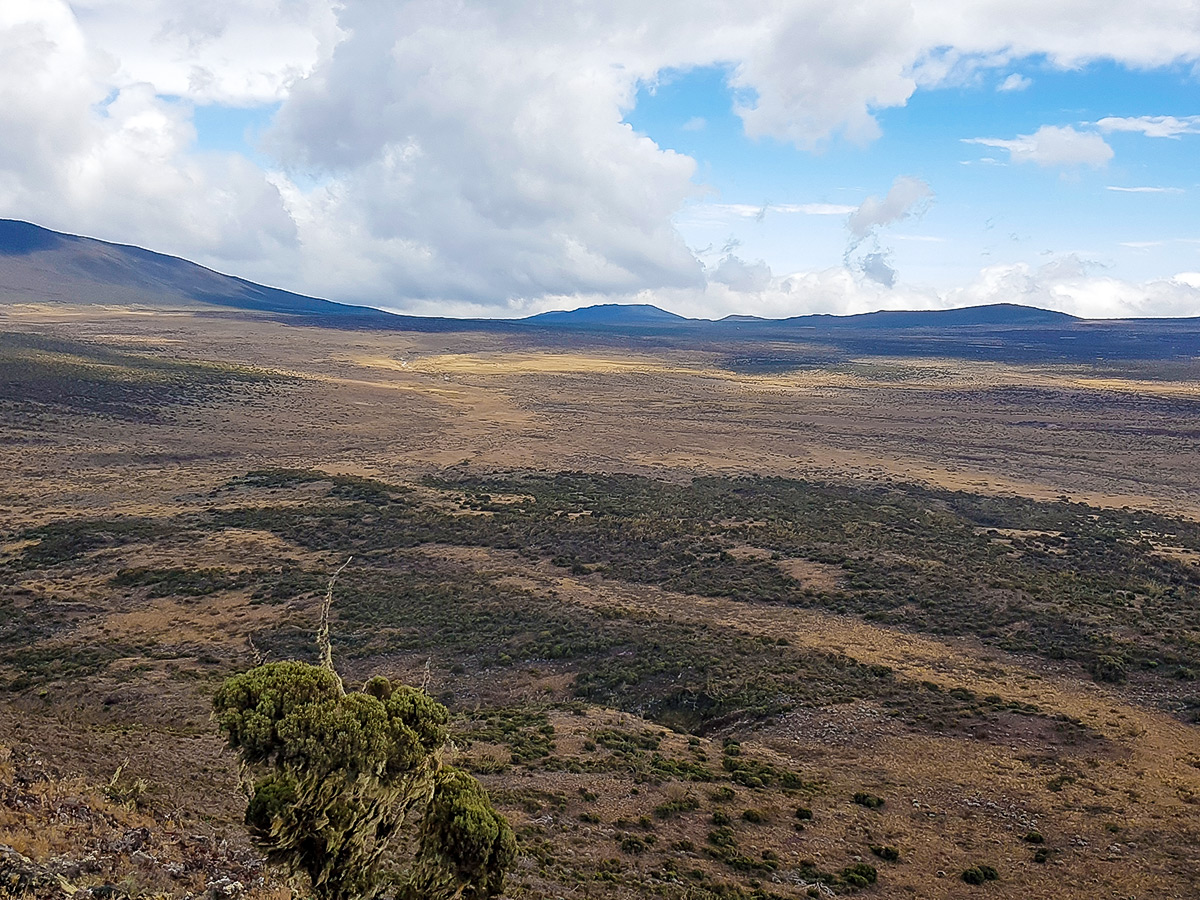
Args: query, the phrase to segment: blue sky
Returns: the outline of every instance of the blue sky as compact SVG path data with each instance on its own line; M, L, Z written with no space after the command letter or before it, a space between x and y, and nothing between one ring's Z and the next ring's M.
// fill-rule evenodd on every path
M964 85L917 91L905 106L880 113L881 137L865 145L837 139L811 153L772 138L748 139L736 113L726 67L711 67L667 73L659 82L642 86L626 121L662 146L689 155L699 163L696 182L707 190L677 216L682 231L694 248L721 248L737 241L739 255L763 259L782 272L836 264L848 243L843 215L814 216L773 212L770 207L818 203L856 206L866 194L883 193L898 173L913 175L928 183L937 196L923 213L890 229L886 243L906 276L944 288L964 280L988 262L1022 260L1033 264L1064 253L1078 253L1100 270L1139 280L1200 266L1200 225L1194 210L1200 172L1200 134L1154 139L1135 132L1103 134L1115 156L1103 168L1082 164L1055 166L1012 163L1004 150L963 142L975 138L1010 139L1050 124L1095 131L1093 124L1107 117L1137 117L1200 109L1200 84L1189 70L1136 71L1113 63L1095 63L1067 72L1034 58L998 71L984 73ZM715 203L767 209L761 219L732 215L716 222L689 212ZM1018 90L998 89L1014 74L1025 86Z
M1161 0L1129 5L1110 0L982 0L958 6L929 0L663 0L651 6L624 0L396 0L205 0L8 0L0 10L0 214L186 256L220 270L318 296L416 313L511 316L601 302L649 302L690 315L787 315L1019 301L1085 315L1200 315L1200 231L1192 211L1200 185L1200 10Z

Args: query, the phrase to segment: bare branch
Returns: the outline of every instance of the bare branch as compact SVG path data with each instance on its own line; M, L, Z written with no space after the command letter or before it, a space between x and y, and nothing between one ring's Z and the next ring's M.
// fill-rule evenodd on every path
M326 594L322 606L319 627L316 638L321 657L320 665L333 673L338 679L338 683L344 694L344 687L333 663L330 636L330 615L333 598L334 586L337 578L353 559L352 555L334 572L329 581Z

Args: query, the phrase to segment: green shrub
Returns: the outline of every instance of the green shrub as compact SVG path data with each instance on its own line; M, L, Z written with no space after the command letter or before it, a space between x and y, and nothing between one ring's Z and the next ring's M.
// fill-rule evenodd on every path
M308 876L317 900L355 900L377 896L387 880L395 881L404 900L450 898L481 900L501 892L505 873L515 859L515 838L506 821L494 809L473 777L441 763L440 754L448 739L447 711L421 691L375 676L361 692L346 693L333 669L292 661L266 664L226 680L213 699L217 722L253 780L245 821L255 842L271 861ZM383 866L398 832L414 839L406 869L391 873Z
M672 818L688 811L698 809L700 805L698 798L691 793L681 797L669 799L655 807L653 811L655 816L662 819Z
M1127 680L1126 664L1124 658L1105 655L1098 657L1091 662L1088 668L1094 680L1107 683L1120 684Z
M872 866L865 863L857 863L842 870L840 877L843 883L852 888L863 888L875 883L877 879L877 870Z
M853 795L853 802L859 805L872 809L877 809L883 806L885 803L884 799L876 795L866 792L858 792Z
M900 854L898 848L890 845L871 845L870 849L873 854L886 861L893 862L898 861Z
M619 841L620 849L624 852L630 854L641 854L646 850L648 845L646 840L638 836L626 834L622 836Z
M989 865L975 865L963 871L961 877L964 882L973 885L981 885L988 881L999 880L999 874L995 868Z

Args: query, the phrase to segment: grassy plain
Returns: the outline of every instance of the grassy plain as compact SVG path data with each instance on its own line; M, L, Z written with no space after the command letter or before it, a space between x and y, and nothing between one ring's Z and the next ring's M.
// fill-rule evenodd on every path
M1200 620L1200 371L1193 365L1012 365L948 359L844 357L802 347L672 347L633 339L334 331L228 314L9 304L0 316L0 746L0 841L44 864L58 858L71 881L179 896L234 879L261 897L287 895L245 848L236 770L208 719L208 698L222 678L263 658L311 657L316 605L329 572L354 555L336 593L336 658L351 679L380 671L426 685L455 712L458 750L520 832L522 850L510 897L796 897L854 893L880 897L1189 898L1200 892ZM1001 880L972 887L961 873L991 865ZM760 365L785 351L794 368Z

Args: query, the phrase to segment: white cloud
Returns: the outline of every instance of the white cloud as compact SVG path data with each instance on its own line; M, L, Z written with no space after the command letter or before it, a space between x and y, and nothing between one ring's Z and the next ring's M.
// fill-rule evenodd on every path
M880 245L879 230L900 221L922 215L935 195L927 183L913 176L898 176L884 198L873 195L866 198L846 219L846 226L851 235L843 256L843 266L860 274L867 280L889 289L895 287L899 279L899 274L893 265L891 251Z
M1176 238L1139 241L1127 241L1119 242L1119 246L1141 250L1167 246L1172 244L1195 245L1200 245L1200 238L1174 237Z
M866 278L889 289L895 287L898 277L898 273L889 260L888 254L881 252L874 252L864 255L860 267L863 274Z
M1031 162L1043 167L1084 165L1099 168L1105 166L1114 155L1111 147L1097 134L1090 132L1081 132L1070 126L1056 126L1044 125L1031 135L1018 135L1016 139L976 138L963 139L964 143L975 144L1007 150L1013 162Z
M115 61L114 85L151 84L158 94L186 97L194 101L238 106L282 100L292 82L308 74L338 39L335 0L73 0L70 4L93 49ZM18 4L57 5L59 0L15 0Z
M817 0L813 2L760 4L766 12L755 25L759 36L739 57L732 81L733 87L753 91L755 101L738 106L748 135L782 137L803 148L819 147L838 133L853 143L868 143L880 134L873 110L904 105L918 86L911 69L921 43L912 5L906 0L881 0L870 4L846 3L835 0Z
M1112 0L976 0L970 3L894 0L855 4L836 0L600 0L587 4L525 0L1 0L0 16L0 214L151 246L295 289L402 308L521 309L546 297L621 297L656 290L703 296L704 269L680 241L672 219L697 196L694 162L634 133L623 121L641 83L651 84L667 70L726 65L747 133L817 149L842 139L866 143L879 133L878 112L905 104L917 88L968 82L973 73L1012 70L1015 61L1038 54L1054 66L1077 66L1098 58L1146 68L1200 59L1200 22L1178 16L1178 0L1148 0L1113 11ZM198 152L191 115L194 104L258 105L282 104L267 148L274 170L265 172L243 156ZM1020 162L1102 165L1112 152L1096 133L1044 129L997 146ZM887 211L812 203L770 205L765 214L852 215L867 235L887 218ZM833 298L851 271L791 281ZM1176 132L1185 119L1149 118L1101 123L1146 123L1142 133ZM730 285L717 282L711 289L737 295Z
M1085 318L1120 318L1152 315L1185 316L1200 315L1200 288L1178 277L1132 283L1112 277L1091 274L1091 267L1084 261L1067 255L1036 269L1024 263L996 266L984 269L971 285L946 295L958 305L981 303L1014 302L1065 312Z
M844 216L853 212L859 207L849 205L819 202L796 204L766 204L759 206L748 204L727 204L702 202L688 205L684 209L684 213L689 220L703 222L715 222L726 221L732 218L745 218L761 220L769 214L797 214L813 216Z
M1095 125L1105 132L1131 132L1140 133L1148 137L1177 139L1184 134L1200 134L1200 116L1175 117L1171 116L1143 116L1139 117L1108 117L1100 119Z
M695 132L704 130L707 126L707 120L702 117L696 116L689 119L680 126L682 130Z
M188 152L195 137L187 104L165 101L144 82L113 88L111 58L92 48L66 3L44 0L35 4L0 7L0 203L0 214L16 214L63 230L149 245L168 252L192 254L207 262L258 260L279 254L295 243L296 227L266 175L241 156L204 155Z
M1173 187L1137 186L1114 186L1110 185L1105 188L1112 192L1135 193L1170 194L1179 194L1184 193L1184 189Z
M1072 253L1054 257L1039 267L1022 262L987 266L963 287L940 291L898 282L887 284L892 269L886 259L872 261L874 277L859 277L845 266L773 277L769 285L756 284L750 293L719 282L711 282L702 290L649 292L628 300L653 303L684 314L716 319L736 312L774 318L820 313L844 315L884 309L940 309L999 303L1015 303L1060 311L1085 318L1200 315L1200 273L1190 272L1138 283L1096 273L1099 266Z
M1034 83L1031 79L1019 73L1012 73L1002 82L995 88L999 92L1019 92L1027 89Z
M753 263L749 263L731 254L724 257L720 263L708 275L710 281L725 285L737 292L758 292L768 289L773 281L773 275L768 265L760 260Z
M837 216L846 215L855 211L857 207L844 204L824 203L807 203L803 204L773 204L769 206L770 211L786 213L799 213L807 215L824 216Z
M847 221L847 226L855 239L862 239L873 233L876 229L919 214L935 195L929 185L920 179L910 176L898 176L884 198L871 195L851 213Z

